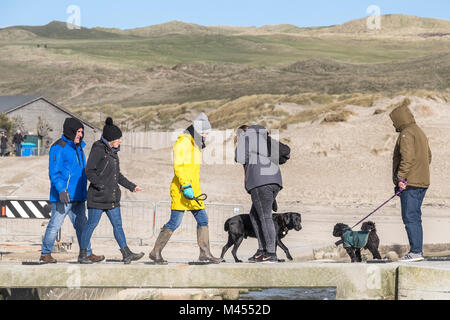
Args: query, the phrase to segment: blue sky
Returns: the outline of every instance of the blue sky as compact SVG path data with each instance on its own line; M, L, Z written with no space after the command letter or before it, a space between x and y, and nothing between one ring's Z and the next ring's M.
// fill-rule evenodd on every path
M269 24L291 24L299 26L318 26L338 24L367 16L367 8L371 5L379 6L382 14L404 14L445 19L450 20L450 0L444 0L342 0L338 1L322 0L305 1L299 0L188 0L114 0L0 0L0 27L15 25L43 25L53 20L67 21L70 15L66 12L69 5L77 5L81 11L81 25L85 27L93 27L98 26L119 28L123 29L153 25L175 20L205 25L258 26Z

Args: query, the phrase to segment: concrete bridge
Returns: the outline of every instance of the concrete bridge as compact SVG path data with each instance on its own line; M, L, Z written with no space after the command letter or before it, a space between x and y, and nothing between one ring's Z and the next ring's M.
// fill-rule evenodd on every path
M413 264L392 263L382 264L368 264L297 262L270 264L243 264L225 263L217 265L192 265L181 263L159 266L148 263L139 263L128 265L117 263L104 263L93 265L79 265L74 262L35 266L4 264L0 264L0 288L34 288L40 290L58 289L60 291L75 289L81 294L85 290L97 289L104 293L108 291L118 294L121 290L167 288L173 289L191 288L287 288L304 287L308 288L333 287L337 289L337 299L450 299L450 262L424 262Z

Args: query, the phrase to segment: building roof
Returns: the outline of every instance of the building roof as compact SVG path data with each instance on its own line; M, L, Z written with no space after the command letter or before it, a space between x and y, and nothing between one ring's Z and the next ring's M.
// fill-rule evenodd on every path
M0 96L0 113L7 113L11 111L17 107L21 106L27 103L27 102L34 101L41 96L39 95L29 95L27 96Z
M101 129L77 116L66 109L60 106L39 94L33 94L35 95L19 96L0 96L0 113L5 113L7 114L11 112L26 106L36 101L41 99L52 105L57 108L66 113L70 116L78 119L83 123L95 130L101 131Z

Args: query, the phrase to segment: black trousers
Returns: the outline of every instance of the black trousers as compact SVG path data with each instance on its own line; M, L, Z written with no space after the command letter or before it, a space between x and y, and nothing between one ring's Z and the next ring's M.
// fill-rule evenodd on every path
M255 233L257 237L259 250L264 250L270 253L275 253L276 245L276 235L275 228L272 217L272 207L277 195L281 188L275 184L271 184L252 189L250 192L252 201L252 207L250 213L250 217Z

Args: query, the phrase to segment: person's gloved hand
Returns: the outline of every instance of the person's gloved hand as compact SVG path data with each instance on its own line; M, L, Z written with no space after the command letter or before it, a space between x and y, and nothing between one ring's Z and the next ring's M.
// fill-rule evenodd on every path
M60 202L66 205L70 203L70 197L68 192L66 191L64 191L59 194L59 196Z
M194 192L191 185L190 184L188 185L182 187L182 188L185 199L186 198L190 200L192 200L194 197Z

